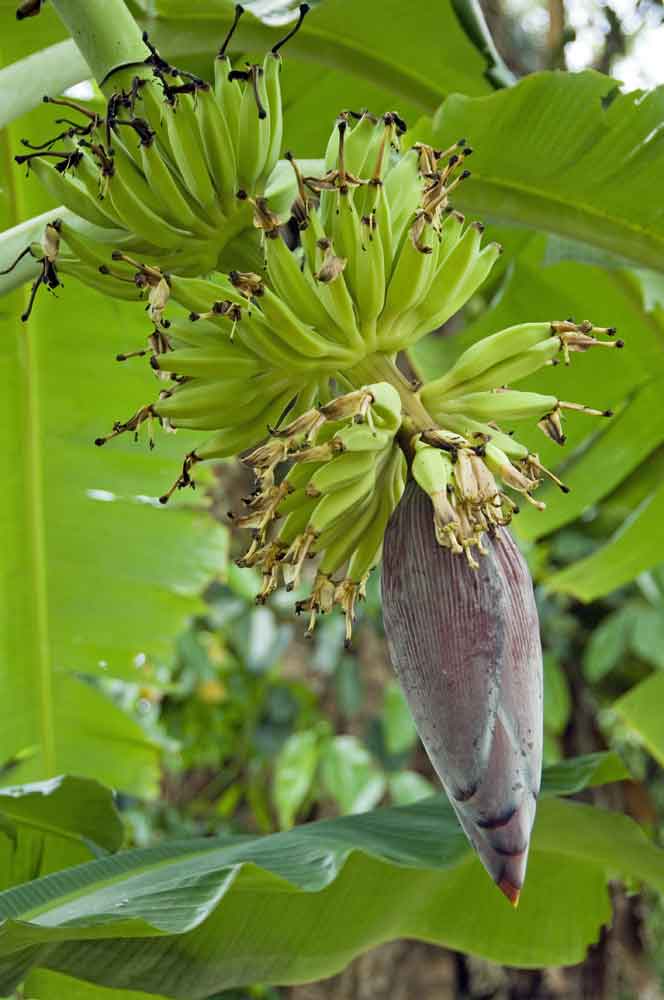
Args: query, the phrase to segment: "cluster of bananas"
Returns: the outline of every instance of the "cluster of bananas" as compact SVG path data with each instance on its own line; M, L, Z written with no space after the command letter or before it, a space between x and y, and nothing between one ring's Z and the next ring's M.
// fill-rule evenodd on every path
M243 10L238 5L234 23L215 60L214 85L170 65L143 36L150 52L142 74L125 69L113 79L127 85L110 94L103 115L65 98L43 100L79 117L56 119L61 130L52 139L37 145L21 140L31 151L15 158L36 174L53 197L76 216L61 236L66 244L56 267L109 294L136 299L136 288L121 281L105 282L99 272L108 275L111 250L123 249L177 273L196 275L214 271L230 243L234 260L255 260L257 249L252 242L252 200L268 191L278 204L290 204L290 185L283 182L284 172L274 174L282 144L283 121L280 83L281 47L300 25L308 7L303 4L297 26L265 56L263 64L234 69L225 51ZM35 255L44 259L36 246Z
M520 324L485 338L467 349L443 377L425 385L418 394L437 425L415 436L412 476L432 500L437 542L457 553L464 552L472 567L478 566L471 549L485 553L482 536L508 524L518 507L508 494L497 486L496 479L541 510L546 506L531 495L546 476L565 493L570 489L539 462L539 458L511 434L501 430L499 421L508 425L535 419L545 435L561 446L566 441L561 418L565 410L605 417L613 416L611 410L600 410L560 400L553 396L507 388L507 383L517 382L545 365L558 364L557 353L562 353L567 364L571 352L585 351L593 347L623 347L621 339L598 340L593 334L615 335L615 328L599 328L586 321L578 325L571 320L561 322Z
M296 604L296 613L309 612L308 634L312 633L318 613L325 614L338 604L346 616L346 642L350 642L357 598L364 598L367 577L380 560L385 530L405 486L407 468L404 455L394 438L401 425L401 401L394 387L384 382L365 386L303 413L243 459L255 472L257 488L245 501L249 511L237 519L238 526L251 529L254 539L239 565L260 567L264 583L258 599L262 602L277 588L281 576L289 591L298 585L304 559L320 556L310 596ZM286 461L291 466L278 483L275 479L275 471ZM275 521L283 517L284 521L271 537Z
M610 413L507 387L541 368L596 346L621 347L614 330L571 321L526 324L501 331L471 347L443 377L422 386L411 384L396 366L396 356L455 314L484 282L502 249L494 242L482 247L483 225L467 220L449 204L455 188L470 176L465 164L472 151L464 139L444 151L419 143L402 153L398 147L406 127L398 114L341 113L333 126L322 170L312 177L287 153L290 190L286 210L267 185L281 151L280 47L301 24L308 7L302 4L296 27L267 54L263 65L233 71L223 44L215 66L215 87L171 67L150 47L149 77L132 76L129 88L112 94L105 118L79 107L86 123L72 124L52 142L24 157L68 207L95 227L84 232L76 221L49 223L39 246L26 248L43 263L33 287L57 287L59 268L111 294L146 300L152 328L147 346L117 357L146 356L161 381L158 398L112 428L97 444L146 425L151 446L153 425L214 432L212 437L186 454L181 473L162 500L193 484L192 470L198 462L251 452L245 460L256 472L256 488L236 524L253 532L253 542L241 562L263 570L262 600L283 580L294 587L306 557L321 557L310 597L297 606L312 617L339 603L346 613L349 637L355 603L379 555L385 526L402 493L406 467L432 500L437 541L475 565L486 535L494 536L518 508L507 489L542 507L532 495L544 475L567 488L500 424L535 418L546 435L563 444L562 413L570 408L598 416ZM236 234L237 270L218 271L221 250ZM258 241L263 255L248 269L246 248Z

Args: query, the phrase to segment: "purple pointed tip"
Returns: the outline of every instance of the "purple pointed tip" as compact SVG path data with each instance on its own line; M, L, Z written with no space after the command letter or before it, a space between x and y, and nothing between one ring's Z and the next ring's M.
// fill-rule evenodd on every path
M496 883L498 887L504 894L515 909L518 907L520 897L521 889L513 885L507 878L504 877Z

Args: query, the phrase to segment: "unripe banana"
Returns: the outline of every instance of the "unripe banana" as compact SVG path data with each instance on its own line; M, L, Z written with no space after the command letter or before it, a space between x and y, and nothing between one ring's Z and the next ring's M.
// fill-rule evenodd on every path
M386 199L390 205L392 234L395 247L400 246L404 236L405 227L413 217L420 203L422 192L422 185L419 169L419 156L416 149L409 149L400 159L396 165L387 174L385 181L385 191Z
M437 258L437 242L432 224L424 216L420 216L412 224L402 244L389 281L384 308L379 317L378 338L378 345L381 350L386 350L393 339L391 332L402 316L417 306L427 294L435 271Z
M363 476L359 477L341 490L325 495L318 501L309 521L309 527L315 534L319 534L336 523L359 504L372 491L375 481L374 467L370 465Z
M272 333L289 345L291 345L306 358L328 359L334 364L344 366L352 359L350 353L338 345L317 334L311 327L306 326L280 297L266 287L260 294L260 309Z
M314 285L306 280L298 264L295 254L289 250L280 234L276 231L266 235L264 246L268 277L276 293L288 304L295 314L303 323L325 332L333 325L330 321L330 316L319 299Z
M323 545L324 534L314 541L312 548L314 553L322 553L317 572L330 577L344 566L352 555L358 543L376 516L376 512L380 504L380 493L367 493L363 504L358 508L354 508L343 521L329 532L331 538Z
M232 210L233 204L228 205L228 199L234 199L238 188L237 166L235 148L226 117L220 109L212 89L198 92L196 112L201 135L203 139L209 172L216 190L221 197L221 207Z
M219 51L214 65L215 95L219 107L226 120L234 150L238 147L240 128L240 111L242 96L242 92L238 82L230 77L233 67L226 54L226 50L243 12L241 4L236 4L234 20L224 42Z
M240 113L238 167L238 178L240 189L248 194L257 188L262 194L262 186L258 183L265 168L270 141L270 125L265 88L264 73L262 67L255 65L249 65L247 73L247 79L241 100Z
M394 434L386 430L371 429L368 425L353 425L338 432L335 437L343 446L343 450L351 452L364 452L381 451L391 443Z
M179 349L155 356L152 362L153 368L183 376L206 379L227 379L248 380L265 370L259 359L243 352L239 344L226 343L204 349Z
M375 327L376 321L383 308L385 301L386 277L386 269L382 241L373 212L369 212L361 218L361 244L357 255L356 278L357 288L356 297L360 321L369 350L375 343Z
M216 275L213 281L173 274L169 274L168 278L173 298L187 309L196 314L207 313L217 301L226 300L240 306L246 305L246 301L235 289L226 278Z
M76 228L72 222L60 221L60 235L74 255L78 257L83 263L98 271L99 267L110 263L111 257L109 246L116 234L120 240L124 234L119 230L103 230L104 240L98 242L89 238ZM138 289L134 284L134 289L138 294Z
M433 286L430 301L426 301L420 308L415 311L413 329L404 335L403 342L405 346L410 346L426 334L439 327L459 311L484 282L502 251L502 247L496 243L491 243L480 252L457 283L451 286L443 304L438 309L442 287L438 288L439 297L435 295L435 291Z
M413 477L423 491L430 496L440 493L445 494L452 482L453 474L453 466L450 457L439 448L417 441L416 452L411 465L411 472Z
M83 283L105 295L109 293L109 279L101 275L98 268L76 261L60 258L58 264L58 272L75 277ZM113 283L113 296L124 300L137 302L141 297L141 291L131 283Z
M290 545L307 529L311 515L318 502L314 499L303 495L301 502L298 506L287 514L277 536L278 541L282 543L286 546Z
M478 255L484 226L474 223L469 226L453 248L447 255L440 268L436 270L435 275L430 275L427 287L428 293L421 312L416 310L422 300L423 295L411 303L412 311L400 328L393 332L388 318L381 318L381 335L378 341L384 349L393 349L403 342L407 343L417 329L432 328L439 315L449 311L457 300L457 292ZM432 317L430 321L426 320L428 316Z
M283 139L283 119L282 96L280 82L280 76L282 65L281 55L273 50L267 53L263 65L263 70L269 125L269 137L263 173L266 178L271 174L281 154Z
M445 375L424 387L422 393L423 402L426 404L425 396L448 393L451 388L471 380L497 365L526 351L549 339L552 334L550 323L526 323L507 328L487 337L482 338L464 351Z
M158 149L156 142L141 145L142 167L148 183L157 194L169 221L176 227L206 236L210 235L215 231L197 213Z
M275 426L281 415L283 408L278 400L269 403L256 420L248 424L222 430L196 448L196 453L200 460L209 460L217 458L224 458L244 451L250 447L258 440L263 439L270 426Z
M373 467L376 460L374 455L363 452L348 452L341 454L325 463L311 475L306 488L308 495L313 496L332 493L345 488L357 479L366 475L367 469Z
M359 120L346 134L344 146L345 167L348 173L359 178L373 169L373 160L372 153L375 153L374 140L380 137L380 130L377 119L368 112L364 112Z
M216 381L197 379L187 382L154 404L155 413L170 419L201 416L227 402L231 404L235 397L245 393L249 403L253 397L251 391L242 379L227 379ZM256 395L260 388L259 384L254 391ZM241 417L242 413L238 412L237 416ZM239 404L236 409L241 410Z
M108 195L114 210L127 228L160 249L174 249L181 245L183 240L191 238L191 234L173 227L140 200L121 173L111 177L108 187Z
M244 314L237 326L235 337L242 345L262 359L269 366L300 371L310 372L312 367L312 359L299 351L297 343L290 349L283 337L275 337L271 329L264 319L257 317L258 310L253 310L251 315Z
M464 414L447 414L444 423L446 428L460 435L474 447L481 446L490 440L513 458L524 459L528 456L528 449L509 434L504 433L494 426L474 420Z
M313 238L314 253L320 253L321 258L320 262L309 260L316 291L331 320L341 329L344 335L344 342L353 348L360 347L364 349L364 342L358 326L354 302L343 276L344 268L326 267L325 261L344 259L336 257L331 241L326 237L317 213L312 211L305 233L309 233Z
M494 366L472 379L455 386L453 391L465 394L474 393L516 382L534 373L553 361L560 350L560 343L557 338L551 337L522 353Z
M30 170L36 174L54 199L75 214L100 227L109 228L117 227L118 221L112 210L110 214L90 195L83 184L76 178L59 172L49 163L39 158L30 160Z
M405 460L401 452L397 449L388 464L373 517L351 557L346 573L346 580L357 585L363 585L368 575L380 560L386 528L390 518L400 499L404 488L403 468L405 464Z
M352 295L357 303L360 275L359 277L357 264L359 255L361 251L362 237L359 217L356 210L351 190L342 191L337 196L337 207L332 219L331 231L335 250L347 262L343 274L345 280Z
M174 104L167 104L164 110L164 115L170 144L176 165L193 197L205 208L212 212L216 203L215 189L210 176L204 151L204 145L197 119L193 98L188 93L179 93Z
M388 382L378 382L363 387L372 395L372 403L371 410L378 422L380 428L395 434L401 425L402 419L402 408L401 399L396 388Z
M556 397L537 393L500 389L490 391L473 393L452 399L446 399L441 404L439 412L447 414L462 413L480 421L501 420L514 421L540 419L557 407L558 401Z
M296 386L289 386L279 392L275 390L256 396L243 396L235 401L228 400L227 405L220 404L217 409L210 408L203 415L173 419L171 422L174 427L182 427L189 430L212 431L227 427L237 425L239 417L243 423L254 424L261 428L260 435L264 437L269 425L263 422L262 417L266 410L266 401L269 401L269 413L275 414L276 423L292 402L297 392Z

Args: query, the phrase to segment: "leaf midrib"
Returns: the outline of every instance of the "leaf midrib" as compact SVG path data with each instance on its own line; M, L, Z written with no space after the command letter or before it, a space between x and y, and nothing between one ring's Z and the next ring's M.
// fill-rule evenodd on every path
M34 615L31 631L35 662L33 671L37 679L42 759L45 778L55 773L56 767L51 667L49 640L46 561L45 518L43 498L43 471L40 429L41 417L39 400L37 343L34 325L28 321L19 332L24 344L25 364L22 371L17 371L18 377L23 377L25 388L25 426L26 435L24 443L25 502L28 554L26 565L31 582L26 592L34 597ZM19 223L24 212L15 178L11 147L11 129L5 128L0 135L1 148L0 153L4 168L11 226ZM27 304L28 291L24 288L21 292L23 302ZM5 664L4 669L18 669L19 664Z
M615 217L587 203L574 201L567 197L558 196L521 182L507 181L474 169L473 176L476 192L478 183L485 186L490 193L492 188L539 200L544 206L551 205L550 221L543 220L536 212L536 222L544 228L565 236L579 236L579 228L572 225L560 225L560 219L568 219L573 212L597 223L600 228L593 239L583 230L582 241L599 246L626 257L643 265L660 271L664 271L664 238L640 225L631 224L625 217ZM632 247L617 246L612 234L607 233L604 239L601 227L609 224L615 231L629 233L633 239L650 245L640 254L635 254ZM472 181L459 200L462 206L470 206L474 203ZM509 215L510 221L526 224L525 216Z

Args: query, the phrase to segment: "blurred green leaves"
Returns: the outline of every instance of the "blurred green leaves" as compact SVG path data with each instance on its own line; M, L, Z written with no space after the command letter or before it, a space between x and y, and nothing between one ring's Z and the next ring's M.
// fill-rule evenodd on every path
M286 740L275 762L273 785L273 796L280 829L288 829L293 825L297 812L303 804L312 786L318 764L320 751L319 735L313 730L294 733Z
M662 706L664 702L664 673L656 673L647 680L636 686L614 704L613 708L617 715L638 738L661 766L664 766L664 734L662 726Z

